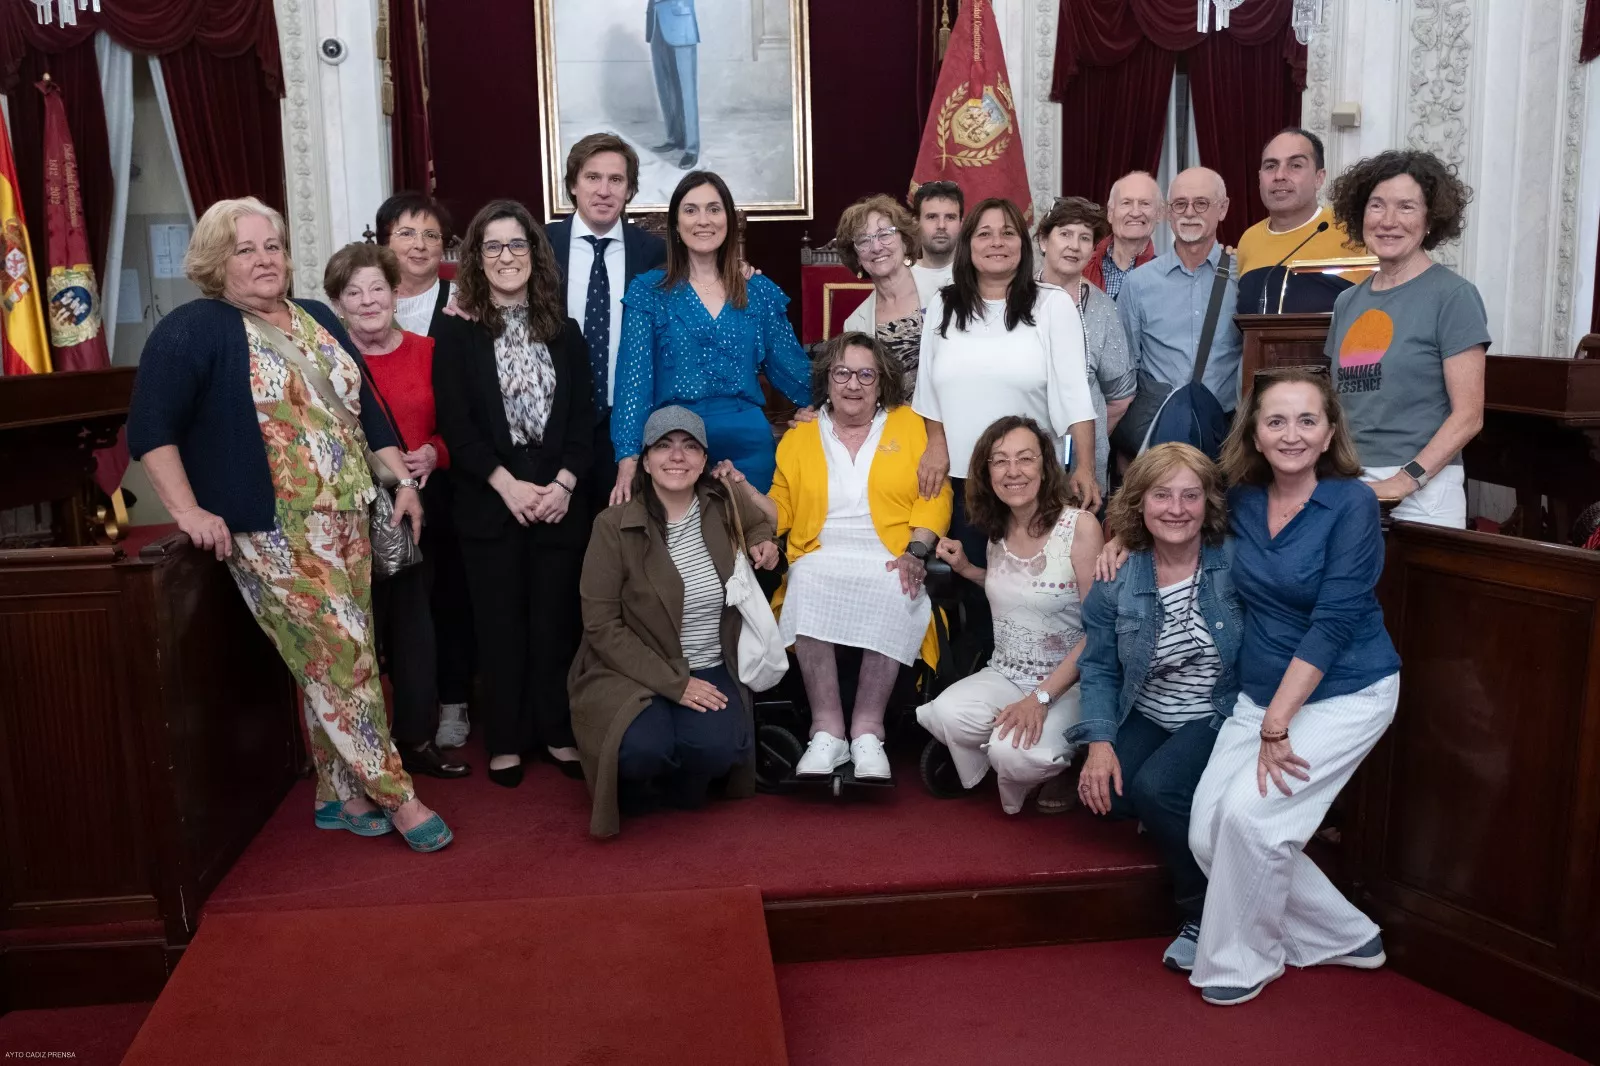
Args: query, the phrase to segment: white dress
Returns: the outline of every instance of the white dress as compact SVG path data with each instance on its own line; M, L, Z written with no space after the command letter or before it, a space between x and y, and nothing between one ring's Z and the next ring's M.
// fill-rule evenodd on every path
M902 592L898 572L885 569L892 558L873 525L868 498L868 477L887 415L880 409L854 460L836 434L826 409L819 413L820 434L828 469L828 507L820 536L820 547L796 560L788 572L787 589L780 614L780 630L786 645L802 635L826 642L876 651L908 666L916 660L930 620L931 606L925 591L912 598Z

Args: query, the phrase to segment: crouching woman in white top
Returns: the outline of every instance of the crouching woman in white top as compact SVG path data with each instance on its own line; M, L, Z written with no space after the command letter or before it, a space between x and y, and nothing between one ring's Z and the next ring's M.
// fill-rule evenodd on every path
M1093 515L1071 505L1066 476L1051 437L1033 419L1009 415L991 424L974 445L975 473L966 483L966 506L974 524L988 537L986 569L973 565L958 540L941 539L937 552L958 574L983 587L993 616L994 652L987 667L956 683L918 710L918 722L948 747L964 788L974 788L993 766L1004 811L1018 813L1032 789L1064 773L1071 750L1064 733L1080 719L1077 661L1084 645L1080 603L1093 582L1094 560L1102 545L1102 533ZM1071 781L1064 788L1048 787L1037 797L1040 811L1053 814L1072 806Z

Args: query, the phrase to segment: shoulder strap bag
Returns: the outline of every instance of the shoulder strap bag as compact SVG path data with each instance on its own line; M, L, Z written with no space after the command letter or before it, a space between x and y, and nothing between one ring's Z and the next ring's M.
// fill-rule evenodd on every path
M730 488L726 505L733 524L734 566L726 587L726 605L737 608L743 620L737 650L737 673L739 680L754 692L763 692L776 686L786 674L788 663L786 650L773 612L745 552L745 538L738 504Z
M269 345L285 360L297 368L340 422L356 431L362 442L364 456L375 482L375 497L369 509L369 538L372 548L372 570L374 581L387 578L422 561L422 553L411 531L408 518L393 525L394 508L393 487L398 484L398 477L369 448L357 417L340 399L327 375L306 357L298 345L280 329L254 312L244 311L256 325ZM357 363L397 437L401 439L397 425L373 382L365 377L368 372L357 358Z

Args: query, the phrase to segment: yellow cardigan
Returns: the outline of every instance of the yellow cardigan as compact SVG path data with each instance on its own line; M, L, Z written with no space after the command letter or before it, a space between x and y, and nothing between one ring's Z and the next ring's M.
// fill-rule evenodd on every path
M924 420L908 404L889 409L868 477L868 502L873 524L885 548L895 557L906 551L912 527L927 528L942 536L948 532L952 511L952 488L947 480L934 500L919 496L917 470L928 441ZM790 564L820 547L820 536L828 509L828 469L822 441L820 419L792 427L779 442L776 452L776 470L770 494L778 509L777 533L788 535L786 558ZM929 665L937 665L937 644L932 619L920 655ZM786 588L780 588L773 598L774 610L781 606Z

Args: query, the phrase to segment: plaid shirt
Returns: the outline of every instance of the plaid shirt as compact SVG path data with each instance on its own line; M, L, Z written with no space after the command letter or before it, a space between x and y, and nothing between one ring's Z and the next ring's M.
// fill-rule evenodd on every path
M1155 257L1154 242L1150 240L1127 271L1119 269L1110 252L1113 237L1107 237L1099 243L1084 270L1084 277L1099 287L1114 300L1118 297L1129 272Z

